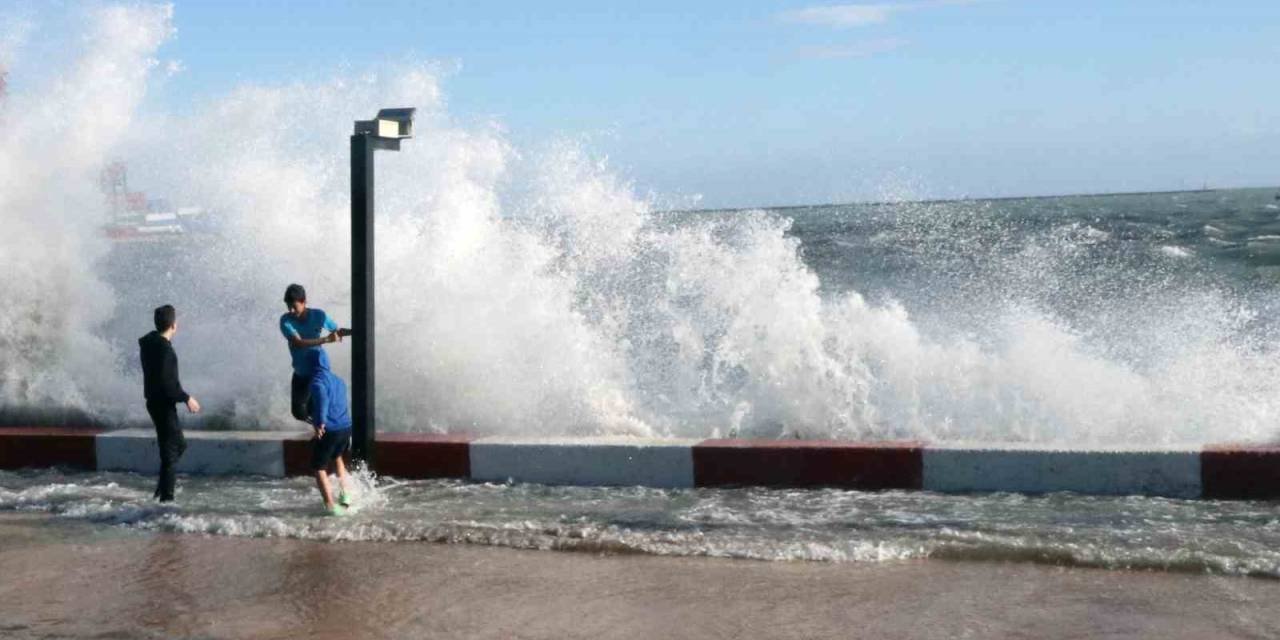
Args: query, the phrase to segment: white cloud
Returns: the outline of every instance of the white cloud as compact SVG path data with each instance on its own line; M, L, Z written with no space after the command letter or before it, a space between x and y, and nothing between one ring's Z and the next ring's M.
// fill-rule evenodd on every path
M862 5L842 5L811 7L781 13L780 18L785 21L806 24L813 24L843 28L886 22L892 13L902 10L905 5L875 4L866 4Z
M33 29L34 23L28 18L13 16L0 16L0 72L14 64L17 50L26 42L28 35Z
M894 14L941 6L973 4L979 0L923 0L916 2L830 5L824 6L812 6L778 14L779 19L786 22L817 25L843 29L887 22Z
M800 57L818 59L864 58L898 49L908 44L907 40L895 38L884 38L844 45L802 48L796 52Z

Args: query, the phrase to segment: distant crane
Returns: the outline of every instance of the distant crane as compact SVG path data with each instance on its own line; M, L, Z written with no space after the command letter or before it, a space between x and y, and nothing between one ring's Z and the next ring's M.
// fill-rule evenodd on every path
M162 239L208 232L210 220L204 208L196 206L175 207L165 198L148 198L145 192L129 190L128 169L125 162L116 160L105 165L100 174L100 188L106 201L108 219L104 229L105 234L114 240Z

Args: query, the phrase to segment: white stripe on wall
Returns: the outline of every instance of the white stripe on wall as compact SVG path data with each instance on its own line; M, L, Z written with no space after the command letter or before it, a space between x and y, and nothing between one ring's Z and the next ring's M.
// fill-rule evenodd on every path
M282 440L293 434L286 432L252 431L186 431L185 436L188 447L176 469L181 473L219 475L250 474L284 477L283 447ZM95 442L98 470L131 471L150 474L158 473L159 455L154 431L145 429L127 429L104 433L97 436Z

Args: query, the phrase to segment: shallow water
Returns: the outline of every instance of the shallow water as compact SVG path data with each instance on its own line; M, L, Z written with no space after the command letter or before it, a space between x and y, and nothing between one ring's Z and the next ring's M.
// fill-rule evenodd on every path
M1078 569L1003 562L912 561L879 563L762 562L614 554L558 554L469 545L362 542L340 544L282 538L241 538L147 532L34 513L0 512L0 633L6 638L250 638L254 640L297 638L526 638L797 638L1067 638L1156 637L1168 640L1215 638L1271 638L1280 633L1280 617L1274 606L1280 582L1180 573Z
M177 506L161 506L150 499L154 478L132 474L43 471L0 472L0 511L49 513L61 519L132 530L262 538L290 538L326 541L374 541L460 543L528 549L678 556L869 563L914 559L1001 560L1049 565L1280 577L1280 511L1275 503L1052 494L1041 496L1006 494L960 495L889 491L875 493L837 490L586 488L472 483L456 481L410 481L357 479L358 512L345 518L325 517L310 479L182 477Z

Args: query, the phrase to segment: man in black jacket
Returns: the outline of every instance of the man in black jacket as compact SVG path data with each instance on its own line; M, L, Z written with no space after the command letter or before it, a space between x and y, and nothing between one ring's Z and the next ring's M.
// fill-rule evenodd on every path
M170 342L177 329L175 308L170 304L154 309L154 322L156 329L139 339L141 364L143 371L146 407L156 429L161 463L158 483L155 495L162 502L173 501L176 481L176 466L187 446L178 421L175 404L184 402L191 413L197 413L201 410L198 401L183 390L179 377L177 357Z

